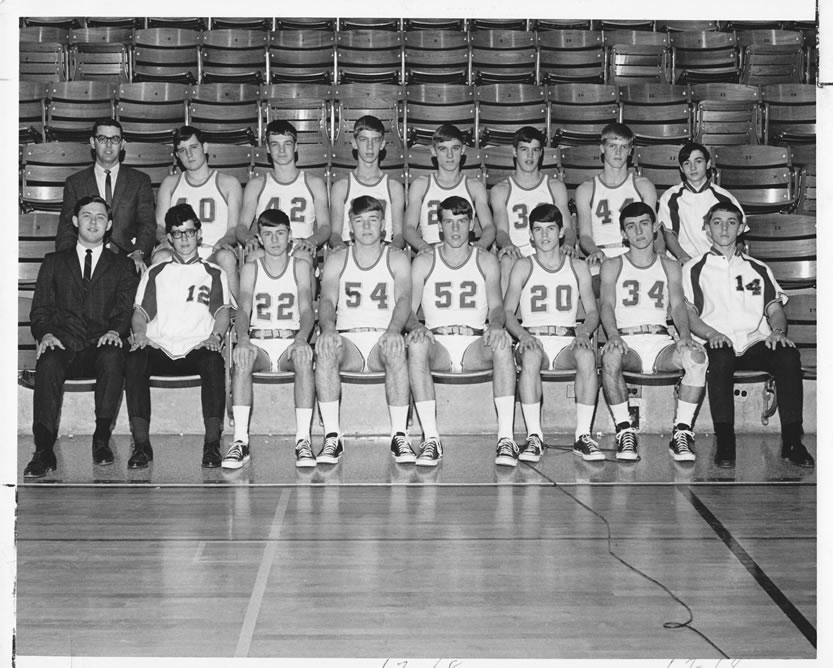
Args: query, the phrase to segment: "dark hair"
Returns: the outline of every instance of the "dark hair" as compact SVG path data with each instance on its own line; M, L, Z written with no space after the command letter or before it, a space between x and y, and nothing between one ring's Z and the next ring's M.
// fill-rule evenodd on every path
M385 132L384 124L376 117L371 115L364 115L357 119L354 124L353 131L354 136L363 130L367 130L380 133L384 138Z
M200 143L204 143L203 135L202 131L197 128L192 126L184 125L177 129L174 134L173 142L173 146L175 150L180 142L186 141L195 136Z
M432 136L432 144L436 145L443 142L456 140L464 144L464 134L454 124L441 124L434 132Z
M365 213L374 212L379 212L384 218L385 210L385 203L377 198L367 195L362 195L352 199L349 210L349 216L351 217Z
M606 125L601 132L601 142L610 137L619 137L631 143L634 141L634 134L628 126L619 122Z
M437 209L438 220L442 221L442 212L447 211L454 215L461 215L465 214L469 219L473 219L473 209L471 203L463 197L457 196L450 196L438 204Z
M619 222L621 231L624 231L624 223L627 218L635 218L644 215L648 215L652 223L656 223L656 214L653 207L644 202L640 201L638 202L633 202L622 208L620 212Z
M538 222L545 223L557 223L559 230L563 227L563 219L560 210L555 205L549 204L539 204L529 213L529 222L530 232L534 223Z
M268 123L265 130L265 139L268 146L270 135L283 135L290 136L297 144L297 129L289 122L285 120L279 119Z
M122 126L119 122L114 119L110 118L97 120L94 124L91 129L91 137L95 137L98 132L98 127L113 127L118 129L123 139L123 131Z
M706 213L704 216L704 226L709 223L714 213L718 211L722 211L734 214L738 218L738 223L742 226L744 222L744 215L740 208L732 202L728 200L723 201L719 201L712 206Z
M104 205L107 214L108 220L112 220L112 208L103 198L97 195L88 195L77 200L73 210L73 214L76 218L83 207L93 203L98 203Z
M544 147L546 140L543 133L539 130L531 126L523 126L516 131L513 136L512 144L515 149L522 142L528 143L537 140L542 148Z
M262 227L276 227L282 225L291 228L289 219L286 213L279 209L267 209L260 214L257 220L257 225L259 232Z
M189 221L193 221L196 229L201 229L201 222L194 210L188 203L182 203L171 207L165 214L165 227L166 233L170 233L174 227L178 227Z
M710 161L710 153L704 145L696 142L687 142L680 150L678 156L678 162L681 167L690 157L694 151L700 151L706 161Z

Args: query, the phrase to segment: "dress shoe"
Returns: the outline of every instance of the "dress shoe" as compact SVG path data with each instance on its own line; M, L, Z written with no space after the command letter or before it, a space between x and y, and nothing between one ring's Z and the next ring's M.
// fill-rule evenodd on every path
M32 459L24 470L24 478L36 478L43 477L46 473L56 470L57 466L56 458L54 452L51 450L44 450L36 451Z
M202 468L216 468L220 467L222 460L220 452L220 445L219 441L215 441L204 444L202 463Z
M95 465L108 465L113 463L114 459L114 455L107 442L94 440L92 445L93 459Z
M714 462L717 467L722 468L734 468L736 461L736 453L734 443L728 444L719 444L717 446L714 457Z
M130 458L128 461L128 469L143 469L148 467L149 462L153 460L153 451L150 443L146 443L144 444L135 444Z
M813 458L802 443L798 442L790 447L786 446L782 447L782 457L797 466L804 468L812 468L816 465Z

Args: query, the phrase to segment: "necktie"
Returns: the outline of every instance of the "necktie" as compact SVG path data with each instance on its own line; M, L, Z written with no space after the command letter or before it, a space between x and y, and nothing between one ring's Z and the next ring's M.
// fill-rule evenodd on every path
M105 170L106 177L105 182L105 200L109 206L112 202L112 186L111 175L110 170Z
M92 268L92 250L87 248L84 264L84 268L83 279L85 283L89 283L91 278Z

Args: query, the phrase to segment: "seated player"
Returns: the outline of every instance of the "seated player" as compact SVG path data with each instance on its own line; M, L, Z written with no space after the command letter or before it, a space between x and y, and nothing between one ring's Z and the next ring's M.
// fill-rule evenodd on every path
M705 341L709 360L708 393L716 440L715 463L721 467L734 467L736 454L734 423L733 375L735 370L765 370L774 376L778 402L782 440L781 457L798 466L812 468L815 462L801 441L803 430L803 388L799 352L787 335L787 321L783 308L787 298L767 265L741 252L736 237L745 230L744 217L739 208L728 202L719 202L709 210L704 221L705 232L713 243L710 251L687 263L683 269L685 295L694 312L690 314L692 332Z
M608 337L602 351L603 387L616 426L617 460L633 461L638 459L638 441L635 429L631 426L627 401L628 393L622 371L650 373L683 369L684 375L679 392L673 431L668 450L676 461L695 461L693 424L696 408L703 397L707 365L705 350L691 338L686 306L683 298L680 264L655 252L654 243L657 227L653 208L644 202L634 202L624 207L619 215L621 234L629 247L625 254L605 261L601 269L601 321ZM668 308L680 338L675 342L669 334L666 325Z
M528 436L518 455L521 461L538 462L542 454L541 404L542 396L541 370L558 369L576 369L576 437L573 453L587 460L604 459L604 455L590 435L598 388L595 351L590 338L598 325L599 318L588 269L585 262L568 256L561 250L564 234L562 214L554 204L540 204L529 213L529 228L535 253L517 260L512 270L505 299L506 328L518 341L516 356L521 367L519 379L519 393ZM576 322L579 300L585 309L585 320L581 325ZM520 312L522 325L517 322L516 310Z
M385 372L385 388L391 424L391 453L397 463L413 463L416 458L406 436L409 402L407 365L403 329L408 320L410 308L410 267L406 253L382 242L384 235L384 202L369 196L360 196L352 200L349 211L351 231L355 241L353 246L330 252L323 269L319 310L320 333L316 342L315 380L325 437L317 459L318 464L336 464L343 454L344 444L339 417L339 403L341 392L340 371L365 372Z
M510 338L505 329L505 314L500 291L500 271L496 257L491 253L468 243L473 211L469 201L453 195L440 203L437 217L441 224L442 242L433 251L417 255L412 264L412 307L408 339L410 376L415 405L425 435L416 464L435 466L444 454L436 422L436 405L432 371L474 371L493 369L493 392L498 421L496 465L517 466L518 448L513 439L515 392L515 369ZM416 315L421 305L426 324L419 323Z
M704 229L704 216L712 206L718 203L730 202L742 211L738 202L732 194L711 181L711 167L710 154L707 148L700 143L689 142L680 149L678 157L682 179L682 183L665 191L659 201L658 221L668 250L684 265L689 259L710 251L711 241Z
M201 399L205 432L202 467L215 468L221 465L220 441L225 409L225 369L221 349L230 318L230 297L225 272L218 266L200 258L198 251L201 240L201 222L190 205L180 204L171 208L165 216L167 236L173 250L171 259L153 265L142 277L136 296L132 320L132 345L125 364L125 385L128 413L134 446L127 468L135 469L146 468L154 458L149 435L151 408L149 380L151 375L199 375L201 379Z
M234 369L232 381L234 440L222 462L223 468L237 469L249 461L250 453L248 426L252 402L252 372L295 372L294 388L296 423L295 454L297 467L313 467L317 464L311 448L310 429L314 397L314 381L312 363L312 350L308 342L314 323L312 304L312 266L309 260L290 256L293 240L290 221L286 213L278 209L265 209L257 219L258 238L264 250L261 258L243 265L240 280L240 295L235 323L237 344L233 352Z
M378 118L366 114L355 121L351 143L357 157L356 169L332 185L330 199L330 215L331 227L330 246L335 249L345 246L351 241L350 209L352 201L359 196L369 196L383 203L383 240L392 243L401 249L404 245L402 238L402 221L405 202L404 187L381 170L379 163L386 144L384 126Z
M531 244L530 213L539 204L552 204L558 208L563 222L564 238L559 251L574 257L576 238L568 206L567 188L562 181L547 176L540 171L545 141L543 134L533 126L523 126L513 135L513 153L515 164L515 173L494 186L490 191L489 198L497 234L496 241L501 262L502 286L505 291L512 268L518 258L531 256L536 250Z
M426 252L433 245L440 243L440 226L437 213L440 202L452 196L458 196L469 202L476 215L473 221L473 229L480 234L474 245L485 250L489 249L495 238L495 229L485 187L478 179L465 177L462 172L462 164L465 153L464 136L455 125L445 124L438 127L432 136L431 153L437 164L436 174L418 176L411 185L408 192L408 201L403 232L406 242L418 252Z

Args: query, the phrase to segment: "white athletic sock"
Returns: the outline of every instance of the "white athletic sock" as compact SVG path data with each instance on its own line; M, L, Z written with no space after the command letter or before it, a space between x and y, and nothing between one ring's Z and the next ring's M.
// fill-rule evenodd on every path
M513 439L514 412L515 396L506 396L504 397L496 397L494 400L497 412L498 424L498 439L505 438Z
M296 424L296 444L299 440L310 439L310 428L313 410L312 408L295 408Z
M625 422L630 423L630 417L628 403L624 401L622 404L610 405L610 409L613 416L615 425Z
M320 413L323 423L325 434L335 433L340 435L339 410L339 401L323 402L319 402L319 407Z
M406 433L407 429L407 420L409 405L400 406L388 405L391 427L391 436L397 433Z
M576 403L576 430L575 434L576 440L582 435L591 433L592 426L592 422L595 406Z
M541 413L541 403L529 404L523 404L522 402L521 406L524 419L526 426L528 436L537 435L543 437L540 421Z
M251 406L244 406L232 405L232 413L234 421L234 441L241 441L246 444L249 442L248 429Z
M415 406L422 428L424 439L435 438L439 438L436 417L436 400L430 400L428 401L416 402Z
M695 413L697 408L697 404L679 400L677 403L677 409L674 423L675 425L682 423L691 427L693 422Z

